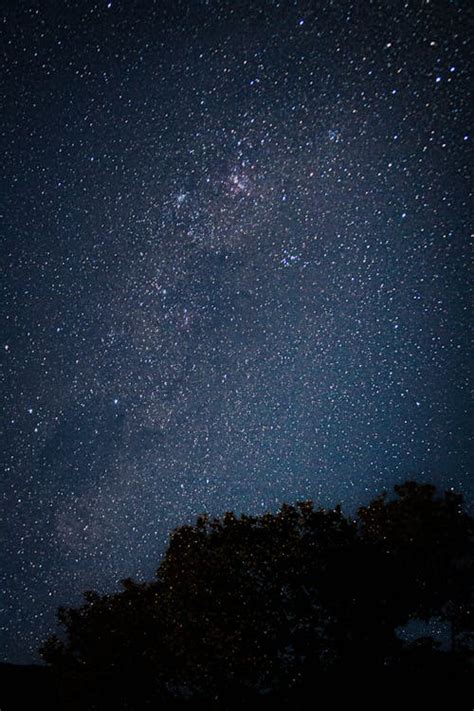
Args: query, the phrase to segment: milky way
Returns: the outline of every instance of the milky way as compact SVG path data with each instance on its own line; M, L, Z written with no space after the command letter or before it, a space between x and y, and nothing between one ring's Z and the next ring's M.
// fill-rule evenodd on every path
M36 648L52 628L57 605L77 604L84 589L112 591L125 576L152 577L171 529L203 512L262 512L303 498L352 510L380 490L409 477L428 479L443 488L453 487L471 501L474 490L468 471L469 215L468 4L449 2L153 2L24 2L4 3L1 13L3 38L0 214L2 227L1 346L2 521L0 623L3 659L22 662L37 659Z

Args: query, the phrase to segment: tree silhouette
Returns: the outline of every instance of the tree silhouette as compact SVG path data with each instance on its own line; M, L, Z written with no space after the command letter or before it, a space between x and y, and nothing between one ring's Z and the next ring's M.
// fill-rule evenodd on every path
M470 611L472 605L474 520L463 509L461 496L449 490L437 498L435 486L430 485L408 482L394 487L397 497L389 501L386 494L379 496L366 507L360 508L358 513L362 538L375 552L379 564L384 568L386 581L390 588L391 612L400 619L416 617L423 620L438 617L449 622L451 630L451 651L464 647L472 641L472 623Z
M226 513L220 520L201 516L194 525L181 526L172 533L169 546L153 581L141 584L125 579L122 592L101 596L89 591L81 608L59 609L59 620L65 631L65 638L50 637L41 650L44 659L56 670L68 695L81 697L85 708L148 708L160 702L168 707L175 701L229 708L251 700L302 699L324 684L374 673L420 676L422 670L449 668L460 678L469 671L468 651L471 628L473 519L463 511L461 497L448 492L439 498L433 486L408 482L396 488L394 500L383 494L358 511L357 520L346 519L339 507L333 510L315 509L310 501L282 507L280 511L256 517ZM453 644L449 653L438 651L432 640L406 645L397 634L397 628L413 619L428 619L435 616L450 620Z

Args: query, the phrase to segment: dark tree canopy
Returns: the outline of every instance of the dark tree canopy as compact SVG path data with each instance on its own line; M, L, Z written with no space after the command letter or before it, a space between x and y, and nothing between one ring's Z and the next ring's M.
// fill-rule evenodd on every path
M150 708L159 701L166 705L176 702L230 707L248 701L301 700L336 680L378 676L422 680L442 668L455 683L462 684L471 670L472 614L472 566L473 520L463 509L461 497L449 492L440 497L433 486L408 482L395 488L395 498L383 494L358 511L356 520L346 518L338 506L333 510L315 509L311 501L282 506L281 511L256 517L226 513L221 519L198 518L195 524L176 529L153 581L141 584L125 579L122 592L103 596L87 591L82 608L59 609L59 620L66 633L62 639L52 636L42 648L42 656L59 674L69 694L83 697L85 708ZM446 622L451 634L443 651L431 639L403 642L396 630L411 620L428 620L434 616Z

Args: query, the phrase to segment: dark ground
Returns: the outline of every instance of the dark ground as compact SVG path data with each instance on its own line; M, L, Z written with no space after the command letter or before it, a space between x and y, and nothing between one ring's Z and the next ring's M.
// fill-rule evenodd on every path
M355 707L362 709L402 709L406 711L428 709L448 709L452 711L471 711L474 707L474 686L468 678L454 678L447 669L445 674L441 673L430 675L425 678L386 678L379 675L367 675L366 679L358 675L353 678L333 678L325 680L324 684L312 684L311 694L303 692L286 699L272 697L258 702L258 706L253 702L245 705L247 711L253 708L266 709L317 709L322 711ZM60 699L55 682L48 668L37 665L0 664L0 711L29 711L35 709L51 711L114 711L116 703L91 707L73 699ZM203 711L211 707L186 703L171 706L164 704L152 709L187 709L191 711ZM243 709L241 702L232 706L216 706L215 709ZM130 711L142 711L138 708Z

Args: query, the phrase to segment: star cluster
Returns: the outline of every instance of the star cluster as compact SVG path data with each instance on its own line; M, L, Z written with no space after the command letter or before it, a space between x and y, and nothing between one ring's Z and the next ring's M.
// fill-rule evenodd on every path
M1 219L2 223L1 343L2 522L0 620L3 659L28 662L52 626L57 605L76 603L83 589L113 590L126 575L152 576L171 529L203 512L261 512L301 498L353 508L396 481L413 476L472 495L468 441L469 284L468 217L470 143L468 101L467 4L447 2L237 2L229 0L37 3L24 1L3 6Z

